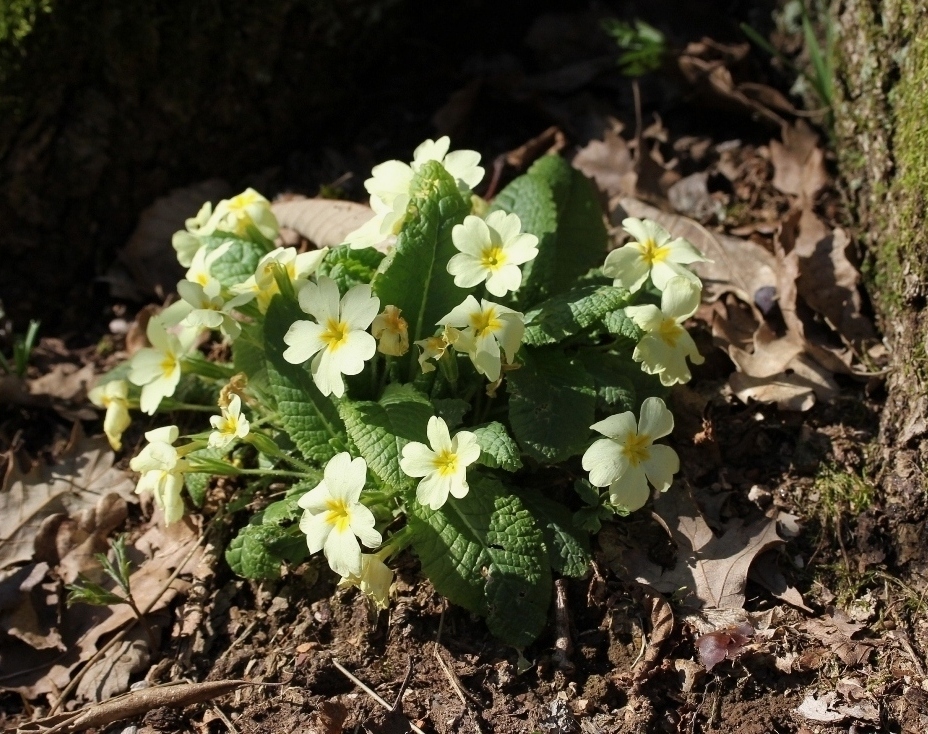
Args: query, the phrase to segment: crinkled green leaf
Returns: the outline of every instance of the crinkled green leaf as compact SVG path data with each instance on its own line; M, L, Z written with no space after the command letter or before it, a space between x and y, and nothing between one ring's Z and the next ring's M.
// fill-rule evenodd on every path
M343 400L339 406L339 412L344 422L350 439L375 475L393 489L410 488L416 480L409 477L400 469L400 461L403 447L410 441L427 442L426 428L433 411L431 402L406 384L386 392L380 402Z
M451 498L437 512L414 502L410 503L409 523L413 534L413 543L422 563L422 568L437 590L451 601L486 617L489 630L503 641L522 648L534 641L545 625L551 590L550 568L542 532L518 497L497 481L487 478L472 480L470 493L462 500Z
M356 285L370 283L384 257L383 253L371 247L354 249L347 245L342 245L331 249L327 254L318 269L318 275L326 276L334 280L338 286L341 293L345 293L348 289Z
M231 568L236 574L252 579L275 579L280 577L280 571L284 558L271 550L271 545L275 540L279 540L286 535L285 531L277 525L268 525L250 524L241 529L236 537L231 540L225 552L225 558Z
M596 286L588 285L552 297L525 314L526 327L523 343L532 346L537 346L556 343L576 334L598 322L605 316L616 309L627 304L629 296L628 290L611 286Z
M623 307L618 309L607 314L603 317L602 322L604 327L609 333L619 337L623 337L627 342L632 347L640 341L644 333L627 315Z
M401 309L403 318L407 321L410 343L434 334L436 323L462 301L466 293L454 286L453 278L447 271L447 263L457 251L452 242L452 230L470 212L470 203L461 196L453 179L437 161L430 161L423 165L413 181L409 218L399 235L395 246L383 261L372 283L375 293L381 300L382 305L394 305ZM402 359L407 376L415 376L419 371L416 349L411 349Z
M321 472L318 478L303 480L295 484L288 489L284 498L268 505L263 511L262 520L263 524L275 524L279 525L298 520L303 515L303 509L299 507L298 502L301 497L316 486L322 479Z
M237 373L243 373L247 376L249 388L260 396L264 396L268 389L266 362L264 350L264 337L262 325L258 323L244 325L240 335L232 344L233 367Z
M640 366L631 360L630 354L624 358L615 354L581 350L577 355L595 382L599 403L598 408L603 412L612 413L636 410L639 404L635 383L649 377L641 371Z
M546 463L557 463L581 452L586 448L590 425L595 421L596 394L594 381L578 360L569 358L558 348L523 349L524 366L507 374L507 378L510 397L509 408L510 425L517 440L524 451L537 460Z
M496 421L470 429L475 434L481 449L481 453L478 463L495 469L500 468L506 471L515 472L522 468L519 448L516 442L509 434L505 426Z
M524 492L519 495L523 503L536 520L543 532L550 562L553 569L564 575L574 577L583 577L587 572L591 559L589 534L575 525L571 513L564 505L544 497L537 493Z
M522 283L516 294L517 302L521 308L538 302L548 295L557 246L557 229L558 223L557 208L550 184L538 178L524 175L510 182L494 199L491 210L500 210L517 215L521 221L522 231L536 236L539 240L537 257L522 266Z
M194 505L199 508L204 504L209 483L213 475L209 473L201 472L189 472L184 475L186 490ZM190 453L187 458L198 459L206 459L221 460L224 453L216 449L207 447Z
M269 386L276 403L283 427L307 460L322 463L346 448L345 429L335 406L330 399L322 395L305 366L291 364L282 358L286 346L282 340L289 328L295 321L307 318L295 302L289 301L280 295L275 295L268 309L265 321L265 351Z
M466 401L456 398L441 398L433 400L436 415L444 420L448 426L450 431L463 423L463 418L471 409L471 405Z
M227 242L231 243L229 250L221 257L212 264L210 272L223 286L230 287L246 280L254 274L259 261L269 251L263 246L230 234L220 233L200 239L209 252Z

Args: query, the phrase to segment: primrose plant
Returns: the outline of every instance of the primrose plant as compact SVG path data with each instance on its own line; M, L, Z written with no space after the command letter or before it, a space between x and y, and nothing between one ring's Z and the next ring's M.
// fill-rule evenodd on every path
M212 208L208 203L172 241L187 275L177 286L180 299L147 322L148 346L107 376L90 398L106 410L105 431L117 449L132 407L150 414L219 405L208 430L182 437L176 425L155 428L130 466L141 474L137 491L150 493L168 523L180 520L190 504L202 505L212 475L241 476L231 510L257 509L225 550L231 568L249 578L274 578L320 551L345 586L357 586L381 609L389 603L392 557L410 547L438 592L485 618L492 633L518 647L534 641L546 622L553 575L583 576L590 560L590 540L602 521L643 507L653 491L667 491L680 465L676 452L659 442L673 430L673 418L662 398L669 386L690 380L689 364L703 361L684 325L700 303L701 283L686 266L703 259L693 246L650 221L624 220L631 241L607 254L607 232L592 184L558 156L544 156L487 203L471 192L484 176L475 151L450 151L447 137L418 146L411 164L391 160L375 167L366 184L374 217L337 247L306 252L274 247L277 225L267 200L251 189ZM230 344L231 362L207 361L200 348L211 337Z

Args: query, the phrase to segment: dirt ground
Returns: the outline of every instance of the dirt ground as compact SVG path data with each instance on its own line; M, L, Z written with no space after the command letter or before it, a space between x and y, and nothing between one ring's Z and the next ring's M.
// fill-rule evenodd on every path
M556 149L598 182L617 244L621 218L657 211L683 219L718 253L692 330L706 362L670 397L677 424L672 441L682 460L679 481L652 507L603 527L587 579L559 581L548 627L532 646L520 652L493 640L482 620L446 603L420 575L415 556L402 555L390 609L377 613L357 590L339 590L324 561L287 569L280 581L256 583L233 576L220 551L248 513L229 511L241 488L226 478L212 481L204 508L185 523L186 535L152 541L184 550L180 592L154 605L148 621L157 644L147 646L138 626L112 623L61 682L83 676L94 685L52 685L31 696L52 673L7 667L24 642L16 607L0 594L0 724L10 731L77 731L63 723L29 724L58 711L92 710L113 679L131 686L141 710L130 716L90 721L89 731L142 733L333 732L724 732L728 734L928 731L926 526L923 469L890 478L879 472L887 450L878 422L884 395L881 345L859 277L860 257L824 133L789 90L791 76L736 36L736 17L721 25L697 16L667 29L673 52L663 69L633 83L616 65L614 44L601 29L601 12L539 16L516 53L487 58L477 55L421 137L448 133L482 152L489 171L505 183L545 150ZM51 466L89 444L71 434L75 422L98 434L100 417L85 404L88 379L126 356L141 303L122 296L91 335L44 336L23 382L0 377L0 447L10 462L6 488L33 462ZM402 136L353 149L298 152L267 181L272 191L317 195L322 184L358 200L374 148L408 158ZM126 530L134 540L154 532L150 506L130 501L101 539ZM56 595L47 607L61 624L65 552L60 550L36 594ZM149 425L137 420L114 467L122 478ZM174 703L142 694L176 683L199 684ZM774 41L802 60L801 42L777 30ZM699 553L681 519L706 531L710 540ZM130 268L117 276L141 294L152 289ZM810 231L834 250L800 254ZM800 350L780 364L769 345L787 342ZM511 129L499 130L500 111L513 112ZM680 591L679 578L695 579L696 594ZM830 316L836 287L844 321ZM202 687L220 681L248 681L222 690ZM743 255L722 261L736 239ZM105 652L104 644L121 633L124 641ZM173 253L164 240L165 271Z

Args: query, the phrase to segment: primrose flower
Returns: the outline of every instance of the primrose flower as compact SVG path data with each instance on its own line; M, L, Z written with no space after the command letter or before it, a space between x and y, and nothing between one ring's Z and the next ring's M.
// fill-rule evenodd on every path
M394 572L383 562L383 555L390 552L391 548L387 548L375 554L361 554L361 570L359 575L351 574L343 577L338 584L339 588L345 588L358 587L374 604L377 609L384 609L388 608L390 590L394 577Z
M214 429L209 436L209 447L223 450L237 439L241 439L248 435L250 429L249 422L241 411L241 398L235 393L231 398L227 407L223 408L220 416L211 416L210 422Z
M332 569L343 577L362 576L362 556L358 539L367 547L375 548L381 544L381 535L375 528L375 519L373 513L359 501L366 479L367 466L363 458L352 459L346 451L333 457L325 467L323 480L314 488L300 498L297 504L305 510L300 522L300 530L306 534L309 551L314 553L322 549Z
M146 335L153 347L140 349L131 359L128 378L131 383L142 387L140 399L140 410L149 415L153 415L163 398L173 395L181 376L181 362L184 356L190 352L199 334L197 330L183 329L176 335L168 331L163 318L155 316L149 320Z
M454 345L459 339L460 331L446 325L442 333L414 342L421 350L418 360L422 373L433 372L436 368L429 360L439 361L444 355L448 347Z
M197 330L206 329L219 330L233 340L242 332L239 323L231 314L233 309L251 300L254 294L246 292L235 296L227 301L221 295L221 287L218 281L213 280L204 287L198 283L182 279L177 285L177 291L183 300L169 307L169 320L176 320L185 326Z
M254 226L267 240L272 240L277 236L279 228L277 220L270 207L270 202L258 192L248 187L245 191L229 199L220 201L201 234L211 234L216 231L227 232L247 239L249 227Z
M316 271L329 251L327 247L298 254L295 247L276 249L261 258L257 266L255 274L243 282L233 287L233 292L240 294L250 294L255 297L260 312L265 314L274 295L280 292L274 273L277 266L283 266L297 293L301 288Z
M184 506L181 493L184 483L184 472L188 470L187 460L181 458L178 450L172 444L177 440L179 433L178 428L172 425L146 432L145 437L149 442L138 455L130 461L131 470L142 473L135 492L140 494L146 491L152 492L156 504L164 511L166 525L175 522L183 516Z
M460 252L452 257L447 264L447 270L454 278L455 285L462 288L469 288L485 281L487 290L496 297L502 297L508 292L517 290L521 284L522 274L519 266L535 258L538 253L538 239L535 235L521 233L521 223L517 215L497 211L492 213L484 220L476 216L466 216L463 223L455 226L452 231L452 239L455 246Z
M378 340L378 351L384 354L392 356L403 356L409 349L408 324L401 316L401 309L389 304L382 313L377 315L372 323L371 331L374 338Z
M521 343L524 332L523 314L486 300L479 302L472 296L468 296L465 301L440 320L438 324L452 326L462 330L454 346L456 350L468 354L478 372L486 376L491 383L499 379L502 367L501 348L507 363L512 363Z
M469 488L466 478L466 467L478 460L481 452L475 434L467 431L459 431L452 440L447 424L443 419L434 416L429 419L427 433L430 446L417 442L411 442L403 447L400 464L402 471L411 477L424 477L418 484L416 497L418 502L436 510L445 504L449 494L460 499L467 495Z
M202 247L194 254L186 275L186 280L198 284L204 288L215 289L217 293L221 286L211 273L211 266L228 252L233 243L228 241L208 251L206 247Z
M367 247L375 247L385 242L392 244L404 225L409 214L410 197L408 192L395 195L390 202L383 201L377 197L371 197L370 203L375 215L363 225L349 234L346 238L346 242L353 249L359 249Z
M642 369L649 374L659 374L661 383L666 386L689 381L691 374L686 363L687 356L693 364L702 364L705 360L700 354L691 336L681 324L693 314L699 305L701 296L701 284L693 282L687 278L677 277L668 280L662 295L660 310L655 305L634 306L626 307L626 313L645 333L633 352L633 359L642 364Z
M631 411L607 418L592 425L592 429L607 437L594 442L582 456L582 467L590 472L589 481L596 487L609 487L611 501L632 511L639 509L645 504L649 496L648 481L661 493L670 487L674 475L679 469L679 458L674 450L667 446L652 444L655 440L671 433L674 423L672 414L660 398L650 397L643 402L637 427L634 415Z
M698 281L698 277L682 265L707 261L690 242L682 238L675 239L662 227L654 221L627 217L622 223L623 228L636 239L609 253L603 266L603 273L608 277L614 277L614 284L635 292L640 289L649 276L658 290L663 290L670 279L678 276Z
M105 434L112 448L117 451L121 449L122 445L121 436L131 423L128 407L128 383L124 380L111 380L92 389L88 395L89 400L98 407L106 409L103 426Z
M176 252L179 264L184 267L190 267L194 256L202 246L202 242L197 235L202 234L201 230L205 227L212 213L212 207L210 202L205 202L196 216L185 220L185 229L174 233L172 237L172 245Z
M373 357L376 350L376 340L366 331L379 311L380 302L369 285L354 286L339 300L338 286L331 278L321 276L316 283L308 282L299 293L299 302L303 311L314 317L315 321L296 321L283 338L288 347L283 354L284 359L293 364L302 364L312 357L311 368L314 381L323 395L343 396L345 387L341 374L353 375L361 372L366 361Z

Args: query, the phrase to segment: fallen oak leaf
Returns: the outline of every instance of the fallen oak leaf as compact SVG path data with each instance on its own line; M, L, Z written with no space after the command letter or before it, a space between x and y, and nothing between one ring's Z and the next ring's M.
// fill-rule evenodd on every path
M285 201L271 203L271 210L277 219L280 226L294 230L319 248L337 246L345 242L348 235L371 219L375 213L365 204L344 200L316 198L292 198Z
M76 712L59 714L37 720L21 726L19 732L40 732L44 734L73 734L92 728L103 727L116 722L138 716L160 707L182 707L211 700L235 691L244 686L252 685L273 686L283 684L250 682L241 680L224 680L195 683L179 683L134 690L102 702L90 705Z

